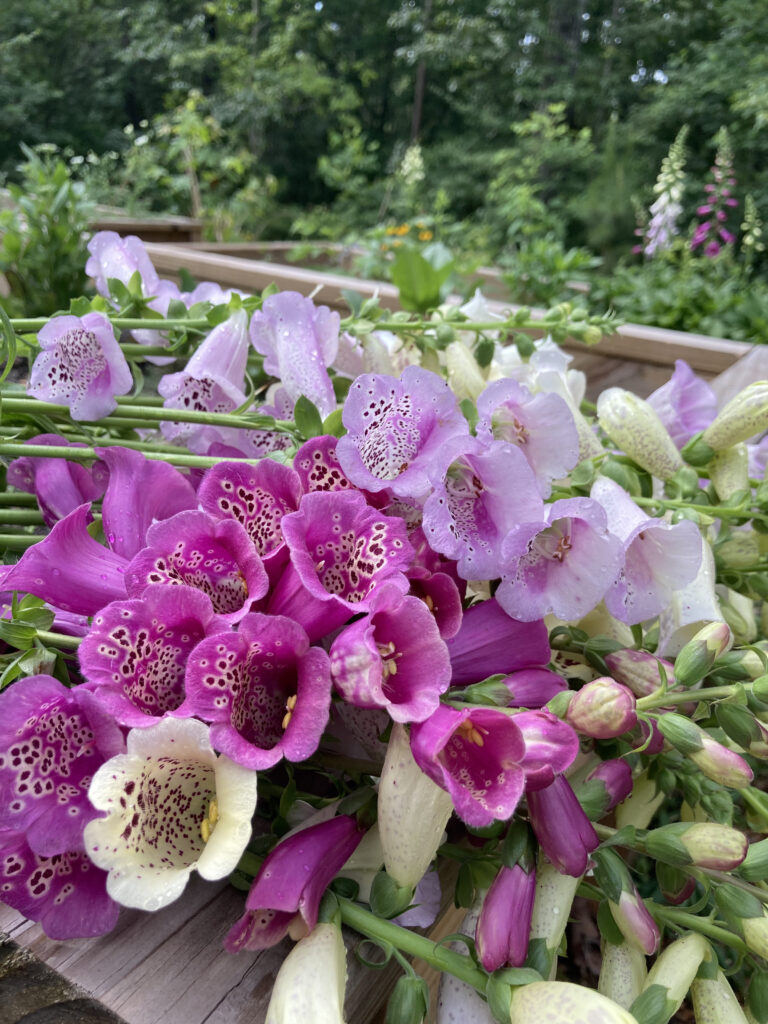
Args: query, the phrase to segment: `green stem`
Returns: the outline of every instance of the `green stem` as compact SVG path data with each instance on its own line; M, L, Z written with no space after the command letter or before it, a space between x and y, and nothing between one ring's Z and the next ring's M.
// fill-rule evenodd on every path
M37 631L37 639L42 643L49 646L60 647L66 647L76 649L82 642L83 638L66 635L55 632L43 631Z
M733 932L723 927L716 925L712 921L676 908L664 907L652 901L644 901L646 907L655 919L660 923L689 929L698 932L727 945L743 954L748 953L748 948L745 942Z
M703 505L675 499L647 498L632 495L636 504L649 507L658 506L673 509L689 509L703 514L716 516L722 518L743 518L751 515L749 505L743 505L735 508L731 508L719 505Z
M93 448L79 448L59 446L41 446L0 442L0 457L34 456L49 458L61 458L77 462L86 462L100 458ZM120 441L119 446L142 451L147 459L154 461L165 461L172 465L183 467L209 468L217 465L222 461L218 457L187 454L177 454L171 451L146 451L144 444L125 441ZM228 458L229 462L254 463L246 458ZM42 538L31 538L32 543Z
M0 528L4 525L28 524L41 525L45 522L41 512L33 508L23 509L0 509Z
M192 330L202 330L209 329L210 325L206 319L167 319L108 317L114 328L127 330L149 329L154 330L167 330L173 328L184 328ZM23 318L11 319L11 325L17 333L31 333L41 329L52 319L46 316L37 318ZM135 346L146 352L150 351L149 346ZM168 353L168 349L159 349L157 354Z
M0 493L0 505L9 505L30 506L37 507L37 500L35 495L22 492L4 491Z
M449 973L473 987L481 994L485 993L488 976L473 964L469 957L452 951L389 921L379 918L358 904L340 898L339 903L342 919L346 924L372 940L386 943L411 956L418 957L440 971Z
M22 551L26 550L43 539L43 536L34 536L27 534L0 534L0 550L4 549L9 550Z
M686 691L668 691L662 694L653 693L638 700L636 706L638 711L646 711L661 707L665 707L707 699L712 700L726 698L731 696L740 690L752 687L752 683L745 682L732 685L725 685Z

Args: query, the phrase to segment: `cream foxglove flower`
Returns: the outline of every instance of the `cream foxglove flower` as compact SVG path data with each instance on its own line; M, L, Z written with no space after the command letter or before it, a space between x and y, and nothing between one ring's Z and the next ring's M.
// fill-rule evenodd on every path
M516 988L513 995L510 1013L510 1024L530 1024L533 1020L538 1024L637 1024L636 1018L621 1006L594 990L571 983L552 981L534 983Z
M317 925L309 935L299 941L283 962L277 975L266 1015L266 1024L344 1024L343 1008L346 979L346 953L340 929L331 924L323 923Z

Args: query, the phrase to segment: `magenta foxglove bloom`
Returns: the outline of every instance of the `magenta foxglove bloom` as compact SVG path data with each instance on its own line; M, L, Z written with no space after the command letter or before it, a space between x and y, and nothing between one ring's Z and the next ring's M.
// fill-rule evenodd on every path
M507 706L514 708L541 708L546 704L558 693L568 689L568 685L563 677L548 669L542 668L527 668L513 672L505 677L503 681L510 692L510 699Z
M37 333L41 350L35 359L27 387L27 394L45 401L67 405L74 420L98 420L118 408L115 396L128 394L133 385L133 378L126 359L115 337L112 325L102 313L91 312L80 318L68 315L53 318Z
M7 469L7 483L19 490L35 495L47 526L51 527L80 505L101 498L107 485L108 473L103 463L98 461L90 468L65 459L22 456L11 462ZM41 434L26 441L28 445L43 446L83 447L83 444L74 444L61 435L51 434Z
M435 455L444 442L455 435L468 434L468 425L448 384L439 376L416 366L408 366L399 379L383 375L364 374L352 384L343 409L343 421L348 433L338 441L337 450L342 469L356 486L375 492L388 488L398 497L421 499L431 491L430 476Z
M599 846L599 839L568 782L562 775L558 775L548 787L527 793L527 801L531 825L547 859L563 874L579 877L586 871L590 853Z
M450 657L434 618L426 604L416 597L403 595L399 588L384 583L371 597L369 614L346 627L335 639L330 650L332 676L335 688L347 701L361 707L385 707L394 721L401 722L424 721L438 708L440 695L449 687L451 675Z
M364 496L356 491L319 491L305 495L297 512L285 516L282 521L283 534L290 551L290 561L269 600L268 612L293 617L305 628L312 642L341 625L354 615L368 610L373 589L387 580L395 582L407 593L408 583L402 573L409 564L413 551L406 538L406 526L402 520L384 515L367 505Z
M619 538L624 548L624 564L604 595L606 606L615 617L632 625L653 618L670 605L674 594L693 581L700 568L702 555L700 530L693 522L683 520L673 525L659 519L647 517L622 487L609 478L599 477L592 486L591 497L605 509L612 533Z
M442 704L430 718L411 727L411 748L415 760L423 772L451 796L458 816L469 825L479 827L490 825L495 819L506 820L512 816L524 790L525 772L522 763L525 756L525 742L523 734L511 716L500 710L480 707L457 710Z
M128 286L131 278L136 271L140 273L144 296L157 295L160 280L141 239L134 235L123 237L112 231L100 231L93 236L87 246L90 256L86 263L85 272L94 280L98 293L106 298L110 297L108 279L116 279Z
M262 429L245 429L225 427L219 427L215 429L219 440L212 442L204 454L215 456L224 459L243 458L259 460L271 452L282 451L292 447L293 441L290 435L277 431Z
M298 624L288 618L253 613L241 620L237 633L221 633L203 640L189 658L186 675L186 701L178 711L178 715L195 715L211 723L211 743L234 762L252 769L266 769L284 757L291 761L303 761L315 752L329 717L331 698L331 681L328 655L320 647L310 647L306 633Z
M682 448L694 434L707 428L717 415L717 398L711 387L702 379L696 376L688 364L682 360L676 360L674 372L668 382L652 393L646 400L657 413L678 448Z
M292 832L280 842L265 859L247 897L245 913L229 932L224 941L225 948L231 952L265 949L279 942L290 930L297 939L315 928L321 899L327 887L354 851L363 836L353 816L339 815L327 821Z
M68 689L50 676L41 675L21 679L0 696L0 827L26 833L26 840L36 853L46 857L82 848L83 827L96 814L88 801L88 788L93 774L106 760L123 749L122 732L82 686Z
M526 777L526 792L543 788L551 784L556 774L561 774L571 766L579 753L579 739L573 728L567 723L562 721L548 711L542 710L523 711L515 714L513 720L522 733L526 747L522 763Z
M110 932L117 922L119 906L106 892L107 875L93 864L83 850L66 851L47 857L34 853L20 832L0 842L0 901L12 907L29 919L40 923L48 937L56 941L97 936Z
M502 866L496 878L485 896L475 932L476 949L483 967L487 972L492 972L503 966L519 967L523 965L528 949L530 928L536 885L535 870L526 871L519 863L512 868Z
M473 605L464 614L462 624L457 634L447 642L452 666L452 684L457 686L478 682L494 674L507 674L532 666L544 666L550 661L549 635L543 620L522 622L509 616L496 599L492 599Z
M564 399L553 392L532 394L527 387L510 378L492 382L477 399L478 414L477 437L482 438L494 438L518 446L535 475L541 495L547 498L551 492L551 481L563 478L577 464L579 457L579 438L573 415Z
M168 584L190 586L202 591L210 598L214 611L229 623L238 622L266 593L269 585L266 571L244 528L234 520L217 520L203 512L185 511L150 527L147 533L146 547L133 558L125 570L126 585L130 596L139 598L150 584Z
M443 572L431 572L414 564L406 571L410 586L410 593L423 601L434 617L441 635L446 640L455 636L459 631L463 617L461 595L453 577Z
M487 446L476 438L459 436L447 440L433 459L432 479L435 485L433 493L426 499L423 516L423 529L431 547L447 557L457 560L457 572L464 579L494 579L501 574L501 550L504 539L520 522L538 522L544 518L544 509L533 472L520 449L500 441L491 441Z
M312 300L296 292L285 291L270 296L264 301L261 311L254 312L250 326L250 339L256 351L265 357L264 368L266 372L278 378L294 403L301 394L314 403L323 417L328 416L337 406L331 381L326 368L334 362L338 348L340 315L325 306L315 306Z
M151 725L168 712L177 709L184 699L184 676L190 651L209 633L225 628L214 615L211 602L207 595L192 587L149 586L140 599L116 601L95 614L92 628L77 651L83 676L93 687L94 698L123 726L142 727Z
M496 596L500 604L509 615L524 621L537 619L549 613L566 620L582 617L595 607L619 572L622 556L622 543L608 531L606 512L597 502L586 498L571 498L557 501L547 506L545 523L525 523L507 536L502 548L506 567Z
M349 489L353 487L341 468L336 450L338 439L327 434L309 440L298 449L292 463L299 476L305 492Z

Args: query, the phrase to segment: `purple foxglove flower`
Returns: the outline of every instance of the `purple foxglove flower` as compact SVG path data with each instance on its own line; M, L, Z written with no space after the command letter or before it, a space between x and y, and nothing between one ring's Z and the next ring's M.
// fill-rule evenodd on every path
M87 246L90 256L86 263L85 270L87 275L94 279L97 292L106 298L110 297L108 279L117 279L127 286L134 273L138 270L141 276L143 292L147 296L156 295L160 283L160 279L147 253L143 241L136 236L122 237L113 231L101 231L93 236Z
M211 743L235 762L251 769L265 769L275 764L283 757L291 761L305 761L316 749L328 720L331 700L331 680L328 656L320 647L311 647L302 627L288 618L253 613L242 618L237 633L220 633L209 637L198 644L188 661L186 675L186 700L178 711L178 715L195 715L211 723Z
M431 572L419 566L411 566L406 573L410 584L410 593L423 601L435 619L441 636L446 640L456 635L460 628L463 616L462 611L461 596L458 588L452 577L442 572Z
M212 305L227 305L235 294L247 298L247 294L237 289L225 289L217 282L204 281L198 283L191 292L182 292L180 298L188 308L202 302L206 302Z
M207 595L192 587L149 586L140 599L113 602L95 615L92 628L77 652L83 676L92 685L95 698L122 726L145 727L154 724L165 714L178 708L184 699L184 676L188 657L194 646L207 635L223 628L214 615L210 600Z
M532 470L519 448L497 440L485 446L480 440L468 436L457 436L446 441L433 459L432 477L435 488L424 504L423 529L431 548L457 561L457 573L464 579L494 579L501 574L501 552L503 539L520 523L540 522L544 517L544 509Z
M624 547L624 565L605 593L605 603L612 615L632 625L653 618L669 605L674 594L693 581L701 565L701 537L698 527L692 522L685 520L673 525L659 519L647 517L622 487L609 478L599 477L592 487L591 497L605 509L612 533L621 540Z
M339 440L337 447L339 461L348 478L357 486L375 492L388 488L398 497L422 499L432 490L430 478L435 454L445 441L454 436L468 434L468 425L448 384L435 374L416 366L408 366L399 379L383 375L367 374L359 377L351 387L344 406L343 421L348 433Z
M271 459L263 459L255 465L223 462L208 471L198 490L198 497L203 510L217 519L237 521L243 526L263 561L266 569L273 575L273 566L278 568L288 559L281 528L282 519L286 514L297 511L302 495L302 488L299 476L294 470Z
M618 758L602 762L586 776L585 783L593 782L602 786L604 795L600 801L600 812L596 820L600 820L603 816L628 797L633 788L632 770L627 762L623 758Z
M509 615L524 621L538 619L549 613L566 620L582 617L596 606L619 571L622 558L622 543L608 531L606 512L597 502L586 498L561 499L546 507L545 523L525 523L508 535L502 547L505 570L496 596L500 604Z
M493 598L470 607L464 614L462 624L457 634L447 642L452 666L452 685L461 686L480 681L494 674L508 674L527 667L547 665L551 657L548 632L543 620L522 622L509 616L494 597Z
M523 735L511 716L500 710L479 707L460 710L441 705L426 722L414 724L411 729L411 748L417 764L431 779L450 794L459 817L468 824L477 827L489 826L495 819L506 820L512 816L523 792L525 773L522 763L525 755L525 743Z
M37 333L41 350L35 359L27 387L27 394L42 400L67 405L74 420L98 420L118 408L115 396L127 394L133 386L132 374L109 321L102 313L87 313L83 318L68 315L53 318Z
M492 382L480 396L477 403L478 414L477 433L478 438L495 438L518 446L534 472L541 495L547 498L551 492L551 481L564 477L577 464L579 455L579 438L573 415L564 399L555 393L539 393L535 395L525 386L510 378Z
M521 967L527 955L530 928L536 884L536 877L534 869L527 871L518 863L512 869L503 865L486 895L478 921L475 935L476 949L483 967L487 972L492 972L503 966Z
M371 591L387 580L395 581L406 592L409 584L402 574L411 560L413 551L406 538L406 527L402 520L384 515L367 505L364 496L356 491L321 491L305 495L297 512L284 516L282 523L283 535L290 551L290 561L269 600L268 612L293 618L305 628L312 642L341 625L354 615L368 610Z
M26 833L26 841L36 853L46 857L82 848L83 826L96 815L88 800L88 787L94 773L106 760L123 748L122 733L83 687L68 689L50 676L42 675L21 679L0 696L0 827Z
M58 458L46 458L22 456L11 462L7 469L7 483L19 490L35 495L47 526L51 527L80 505L98 499L103 495L109 476L103 462L96 462L90 469L78 463ZM61 435L43 434L27 440L27 444L38 446L50 445L80 447L85 445L74 444Z
M292 832L273 849L264 861L247 897L245 914L233 927L224 940L225 948L232 952L243 949L258 950L273 946L286 935L294 922L310 933L316 925L320 901L327 887L356 848L363 835L353 816L339 815L325 822Z
M5 589L34 594L64 611L90 616L112 601L127 597L124 577L128 561L95 541L86 529L90 518L89 505L82 505L57 523L43 540L26 550L19 561L6 576L3 585Z
M325 368L333 363L338 349L340 316L325 306L315 306L312 300L297 293L288 291L275 294L265 299L261 311L254 312L250 326L250 339L256 351L263 355L265 372L278 378L294 403L301 394L314 403L324 418L337 407L331 380Z
M567 770L573 763L579 752L579 739L571 726L545 710L532 710L515 714L513 720L522 733L526 747L524 756L521 762L526 774L526 792L543 788L551 784L555 776Z
M427 606L416 597L402 595L398 587L384 584L371 597L369 615L346 627L334 641L330 649L331 671L335 688L349 702L360 707L385 707L394 721L403 722L425 721L439 706L440 695L448 688L451 676L450 657L433 616Z
M676 360L674 372L669 381L651 394L646 400L657 413L678 448L682 448L695 434L709 426L717 412L717 399L711 387L703 380L695 375L689 365L684 360Z
M240 458L244 457L253 460L259 460L271 452L282 451L292 447L293 442L290 435L277 431L257 429L252 430L224 427L219 427L215 429L219 440L214 441L203 454L214 456L224 459Z
M97 868L81 849L58 853L48 857L34 853L20 833L0 841L0 900L33 921L39 922L48 938L59 940L93 937L110 932L117 922L119 906L106 892L106 873Z
M111 897L126 906L156 911L180 896L193 869L208 881L223 878L235 869L251 835L251 820L256 804L256 773L235 764L224 756L217 757L210 745L208 727L199 721L167 718L145 729L132 729L128 734L126 752L110 759L95 773L89 789L89 798L94 807L107 815L88 822L84 835L86 850L93 863L109 872L106 889Z
M109 471L109 479L102 505L103 529L111 550L128 560L145 547L147 531L154 522L164 520L182 511L196 509L198 501L193 485L176 469L165 462L149 460L140 452L116 446L96 449Z
M581 734L600 739L614 738L632 729L637 722L636 699L631 690L609 677L602 677L588 683L575 693L568 706L566 714L566 721Z
M203 512L183 511L150 527L147 532L146 547L133 558L124 572L129 596L140 597L149 585L162 583L195 587L210 597L214 611L229 623L237 622L266 594L269 584L265 569L244 528L234 520L217 520Z
M509 690L511 698L507 706L513 708L541 708L546 704L558 693L568 689L568 684L560 675L548 669L542 668L528 668L513 672L505 677L503 681Z
M304 492L318 491L343 490L354 487L341 469L336 450L338 439L327 434L309 440L298 449L293 461L293 465L301 480Z
M549 787L527 793L530 823L546 857L563 874L579 877L586 871L590 853L599 846L599 838L580 805L568 781L559 774Z

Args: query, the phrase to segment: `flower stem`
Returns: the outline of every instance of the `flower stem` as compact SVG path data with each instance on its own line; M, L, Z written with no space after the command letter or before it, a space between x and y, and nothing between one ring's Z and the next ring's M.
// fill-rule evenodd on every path
M32 525L42 525L44 521L42 513L33 508L19 509L5 508L7 509L0 509L0 525L15 525L19 524Z
M13 457L22 456L52 458L61 458L77 462L86 462L100 458L94 448L82 448L59 446L28 445L21 443L0 442L0 456ZM183 467L209 468L219 464L222 459L212 456L201 456L183 453L177 455L175 451L147 451L145 445L126 441L119 441L120 446L141 451L145 454L146 458L153 461L165 461L172 465ZM245 458L228 458L228 462L252 463L255 461ZM27 538L26 540L32 543L43 538ZM0 535L0 544L4 536ZM13 540L20 539L14 535Z
M75 649L82 643L83 638L54 632L44 631L37 631L37 639L43 644L56 647L67 647Z
M742 682L734 685L726 685L704 688L700 690L657 693L652 693L645 697L639 699L636 704L637 710L646 711L661 707L665 707L708 699L712 700L729 697L741 690L752 686L751 682Z
M210 328L209 322L205 318L193 319L169 319L108 317L113 327L125 330L138 330L142 329L161 330L167 330L173 328L180 328L194 330L205 330ZM46 317L20 318L10 320L11 325L17 333L30 333L38 331L46 325L51 318ZM152 348L148 346L135 346L144 353L152 352ZM169 354L167 349L158 349L157 354Z
M4 549L8 550L23 551L42 540L43 536L35 536L28 534L0 534L0 550Z
M644 901L647 909L658 922L680 928L687 928L705 935L715 940L723 943L743 954L749 952L746 944L740 937L730 930L715 924L710 920L677 908L661 906L653 901Z

